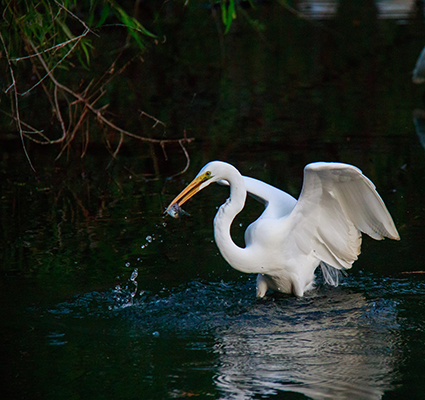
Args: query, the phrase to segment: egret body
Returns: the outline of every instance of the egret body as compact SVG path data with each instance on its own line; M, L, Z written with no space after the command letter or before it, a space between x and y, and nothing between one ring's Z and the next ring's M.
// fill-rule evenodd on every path
M307 165L304 170L304 180L301 194L298 201L288 194L261 181L241 175L237 169L231 165L220 161L213 161L204 166L195 178L170 204L166 211L172 216L177 217L180 206L198 192L214 182L230 185L230 197L219 209L214 219L214 234L217 245L223 257L234 269L247 273L257 273L257 297L263 297L268 289L284 293L291 293L300 297L308 290L313 288L316 267L321 266L326 282L336 286L338 282L338 274L340 270L350 269L360 253L362 231L375 239L380 240L386 237L399 241L399 235L391 217L383 201L377 192L373 183L357 168L347 164L318 162ZM240 247L233 242L230 232L231 225L235 217L244 207L247 193L265 205L265 209L258 219L249 225L245 233L245 248Z

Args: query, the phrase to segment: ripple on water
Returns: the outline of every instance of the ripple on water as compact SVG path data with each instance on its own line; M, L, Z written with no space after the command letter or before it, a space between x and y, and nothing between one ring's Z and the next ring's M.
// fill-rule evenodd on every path
M226 399L248 399L255 395L268 395L282 391L297 391L314 398L378 399L391 387L394 375L393 367L397 352L399 325L397 315L398 300L388 295L397 287L416 295L423 288L403 279L387 281L374 279L370 277L355 277L349 279L339 288L320 287L302 299L285 296L270 296L263 300L255 300L255 278L237 282L216 282L192 281L185 285L155 294L145 291L140 296L131 296L131 290L116 289L106 293L93 292L79 296L69 302L61 304L48 311L59 318L114 318L127 325L134 335L142 337L149 335L157 340L178 335L191 341L187 348L199 349L206 345L215 355L215 384ZM201 340L207 335L214 338L214 346Z

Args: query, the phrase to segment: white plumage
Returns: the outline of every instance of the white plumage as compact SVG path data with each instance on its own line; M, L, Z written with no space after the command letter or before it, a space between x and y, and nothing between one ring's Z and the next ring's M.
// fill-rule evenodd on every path
M180 215L174 211L195 194L211 183L216 182L230 185L230 197L219 209L214 219L214 234L217 245L222 255L233 268L246 273L257 273L257 297L263 297L268 289L301 296L314 285L314 274L317 267L321 266L327 283L338 285L338 271L350 268L360 253L361 231L375 239L380 240L386 237L399 240L398 232L386 207L371 181L357 168L347 164L318 162L307 165L304 170L304 181L301 194L298 201L288 194L259 180L243 176L231 165L223 162L213 161L204 166L196 177L171 203L167 209L169 214L175 217ZM266 208L259 218L248 226L245 233L245 247L241 248L234 243L230 234L230 228L235 216L244 208L247 192L264 204Z

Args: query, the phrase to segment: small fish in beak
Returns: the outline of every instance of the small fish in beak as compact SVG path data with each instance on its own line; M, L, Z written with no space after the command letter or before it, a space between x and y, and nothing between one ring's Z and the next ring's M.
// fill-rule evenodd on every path
M173 218L178 218L182 216L183 215L191 215L185 211L180 207L178 203L175 203L170 206L169 206L165 212Z

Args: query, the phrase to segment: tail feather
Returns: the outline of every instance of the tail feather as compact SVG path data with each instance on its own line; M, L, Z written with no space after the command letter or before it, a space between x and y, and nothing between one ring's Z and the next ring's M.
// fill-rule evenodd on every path
M335 286L335 287L339 285L342 275L344 275L345 270L343 269L339 269L335 268L328 264L322 261L321 260L320 265L325 282L330 285Z

